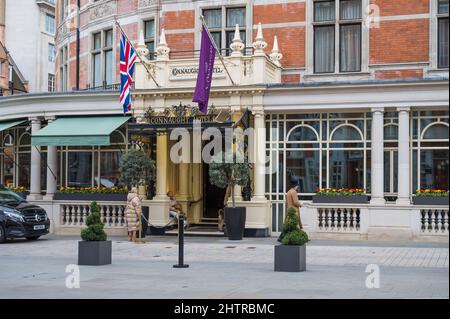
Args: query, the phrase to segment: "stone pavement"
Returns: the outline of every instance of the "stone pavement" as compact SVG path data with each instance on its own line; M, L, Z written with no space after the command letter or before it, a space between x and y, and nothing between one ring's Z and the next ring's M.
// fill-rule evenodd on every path
M178 250L175 237L149 237L146 244L134 244L126 242L124 238L113 238L113 265L98 267L80 267L81 289L69 289L65 287L67 265L77 263L77 237L48 236L36 242L17 240L0 245L0 298L202 298L404 298L449 298L449 273L448 244L407 242L354 242L312 241L307 248L307 273L277 273L273 271L274 238L250 239L235 242L222 238L186 238L185 261L191 267L187 269L173 269L172 265L177 262ZM366 285L366 266L374 263L380 268L380 288L368 289Z

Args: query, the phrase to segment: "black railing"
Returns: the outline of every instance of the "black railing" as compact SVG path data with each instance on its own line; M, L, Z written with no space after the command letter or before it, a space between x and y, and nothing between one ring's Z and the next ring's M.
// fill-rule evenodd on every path
M80 89L80 91L119 91L120 89L120 83L111 84L107 84L104 82L102 86L92 86L89 84L87 85L85 89ZM134 89L134 82L132 85L132 89ZM76 91L76 88L73 88L73 91Z

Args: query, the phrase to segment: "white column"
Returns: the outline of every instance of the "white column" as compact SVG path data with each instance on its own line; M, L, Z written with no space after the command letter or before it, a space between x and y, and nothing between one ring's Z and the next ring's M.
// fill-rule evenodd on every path
M39 147L32 146L31 151L31 160L30 183L30 194L28 197L29 200L38 200L42 199L41 190L41 156L40 152L41 148ZM41 120L36 118L31 120L31 127L32 135L41 129Z
M255 159L254 168L254 192L253 196L252 201L266 201L265 192L265 180L266 174L265 176L266 167L265 169L266 146L266 135L265 122L264 111L261 107L253 110L253 114L255 118L254 123L254 129L255 127L254 136Z
M371 139L372 145L372 154L371 177L371 192L372 196L371 200L371 204L380 205L385 204L384 193L384 108L373 108L372 111L372 135Z
M57 189L57 146L47 146L47 175L46 179L47 183L47 187L46 194L44 198L46 200L52 200L55 193ZM48 124L54 121L54 119L49 119Z
M157 136L157 147L156 174L157 178L156 200L167 200L167 170L168 164L167 166L168 156L168 136L166 134Z
M399 135L398 148L399 146L398 155L398 195L397 204L402 205L410 205L410 137L410 121L409 117L410 107L403 107L396 110L399 112L399 128L398 126Z

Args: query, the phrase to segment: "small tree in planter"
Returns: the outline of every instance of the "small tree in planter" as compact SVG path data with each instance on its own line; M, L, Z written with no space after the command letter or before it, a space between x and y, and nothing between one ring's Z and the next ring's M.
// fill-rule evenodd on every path
M81 229L81 238L84 240L79 242L78 261L78 265L96 265L94 266L111 264L112 260L112 242L107 240L107 235L104 230L104 226L102 222L101 223L100 209L95 201L91 203L89 216L87 217L86 222L87 228Z
M305 244L309 241L308 235L298 227L299 223L299 218L295 209L290 207L287 212L287 216L283 228L283 234L282 245L275 246L275 271L280 272L300 272L306 270L306 248Z
M250 170L248 161L243 158L241 158L235 153L228 152L226 153L222 153L213 158L209 168L210 183L218 187L224 189L229 187L232 198L232 207L225 207L225 221L228 238L231 240L241 240L244 234L246 217L246 211L245 207L236 207L236 203L234 191L236 186L246 186L249 179Z
M120 167L120 171L121 175L120 180L129 187L137 186L143 186L153 177L155 168L155 162L144 152L140 150L130 150L123 156Z

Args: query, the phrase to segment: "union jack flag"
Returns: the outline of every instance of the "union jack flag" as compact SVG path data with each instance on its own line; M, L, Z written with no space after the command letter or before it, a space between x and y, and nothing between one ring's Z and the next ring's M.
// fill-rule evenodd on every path
M131 88L133 81L133 76L135 68L135 64L137 56L135 51L130 43L122 32L121 36L120 45L120 77L121 81L120 100L121 105L122 103L124 114L131 110Z

